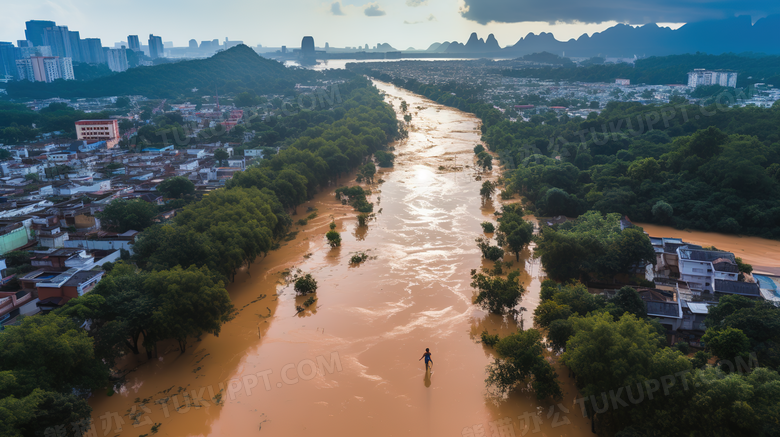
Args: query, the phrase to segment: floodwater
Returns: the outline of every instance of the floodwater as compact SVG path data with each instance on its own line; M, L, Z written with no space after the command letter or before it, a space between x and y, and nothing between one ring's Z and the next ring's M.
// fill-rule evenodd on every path
M497 435L590 436L590 423L574 403L576 392L567 372L556 364L565 398L556 403L536 402L532 392L518 390L500 404L486 394L484 369L492 360L492 350L477 342L483 329L505 335L517 329L516 322L487 314L472 304L470 271L484 266L474 240L482 234L480 222L493 219L494 204L483 205L478 194L482 182L473 168L473 148L479 140L478 120L472 115L448 108L387 84L376 83L396 110L405 99L413 116L408 139L396 143L396 167L379 171L372 186L375 216L364 229L357 226L354 210L335 201L332 186L298 209L300 219L308 207L316 208L319 216L300 228L296 238L240 274L228 288L239 315L224 326L219 338L209 335L191 341L185 354L180 354L173 343L149 364L142 357L124 386L110 397L101 392L91 399L97 434L135 436L150 433L154 423L160 436L425 436ZM525 328L539 299L541 268L527 249L513 268L523 269ZM306 298L296 296L281 274L286 270L312 274L319 284L315 303L296 314ZM341 248L331 249L323 237L333 219L342 237ZM427 377L421 355L430 347L434 364L432 375ZM364 251L370 258L358 266L349 266L350 256ZM120 433L114 413L125 422Z
M780 274L780 241L747 236L733 235L690 230L680 230L670 227L650 224L636 223L636 225L642 227L651 237L680 238L686 242L699 245L704 247L715 246L717 249L732 252L746 263L753 265L755 271Z

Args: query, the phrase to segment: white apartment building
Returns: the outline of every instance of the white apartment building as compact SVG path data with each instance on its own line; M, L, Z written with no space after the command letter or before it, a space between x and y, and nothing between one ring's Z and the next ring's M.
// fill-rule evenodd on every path
M712 70L700 69L695 69L688 73L688 86L691 87L706 86L717 85L735 88L737 84L737 79L738 73L731 71Z
M59 79L70 80L75 80L75 77L72 64L72 59L67 57L63 58L57 57L33 56L26 59L20 59L16 61L17 70L20 80L26 80L34 82L45 82L49 83Z
M122 72L128 70L128 64L126 52L124 46L119 49L109 49L106 54L108 66L111 71L118 72Z

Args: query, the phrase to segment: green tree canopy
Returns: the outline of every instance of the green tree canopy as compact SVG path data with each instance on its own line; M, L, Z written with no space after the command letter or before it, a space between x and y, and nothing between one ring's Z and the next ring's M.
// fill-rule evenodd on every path
M194 193L195 189L194 183L184 176L175 176L164 181L158 185L157 190L163 193L165 197L174 198L180 198L186 195L190 195Z
M142 231L152 225L152 220L157 214L157 210L155 206L148 202L138 199L133 200L117 199L108 204L105 208L98 216L102 222L104 227L117 232L124 232L131 230Z
M530 383L533 388L537 399L560 398L562 394L556 374L554 370L544 357L544 349L541 342L542 337L539 331L532 329L515 333L503 338L496 344L495 349L499 357L487 368L488 375L486 382L490 390L496 395L505 396L519 384Z

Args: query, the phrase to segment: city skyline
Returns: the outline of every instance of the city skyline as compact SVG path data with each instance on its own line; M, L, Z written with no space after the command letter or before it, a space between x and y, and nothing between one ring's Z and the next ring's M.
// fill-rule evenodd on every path
M80 31L83 37L100 38L107 47L127 40L127 35L161 35L164 42L173 42L176 47L186 47L190 39L199 41L218 39L240 40L251 46L261 45L267 47L298 46L304 34L314 36L316 46L349 47L387 43L398 49L404 50L408 48L423 49L436 42L455 41L465 42L473 31L485 38L492 32L503 47L513 44L529 33L551 32L561 41L604 30L618 23L614 20L593 23L575 22L550 24L546 22L497 23L482 24L468 18L459 0L448 0L438 3L416 0L402 0L371 2L301 0L294 16L289 13L291 5L257 5L236 1L228 2L227 7L202 14L203 9L188 3L188 7L166 4L162 5L142 0L137 8L122 16L129 19L138 11L156 10L158 13L145 14L143 20L126 19L121 23L112 22L103 8L92 7L95 2L89 0L56 5L40 1L10 5L0 19L0 41L16 41L24 38L24 22L31 20L50 20ZM681 23L659 23L674 28L681 27Z

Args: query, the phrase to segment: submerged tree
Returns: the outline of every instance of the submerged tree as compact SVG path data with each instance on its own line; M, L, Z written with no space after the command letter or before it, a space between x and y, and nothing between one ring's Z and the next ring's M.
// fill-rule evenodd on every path
M487 368L488 375L486 382L490 391L495 395L504 397L515 387L524 383L530 383L534 390L537 399L542 400L548 398L559 399L562 395L555 371L544 357L544 348L541 341L542 337L540 332L534 329L530 329L512 334L499 340L495 347L498 357Z
M307 274L295 280L294 290L295 288L296 293L303 295L316 292L318 287L317 281L313 277L311 274Z
M485 181L482 185L480 192L480 196L486 201L492 197L496 190L496 186L493 182L489 181Z
M496 276L489 276L472 270L472 286L477 292L474 302L485 310L495 314L503 314L514 309L519 302L525 290L519 283L518 279L520 274L519 270L511 271L506 279Z
M341 239L340 234L336 231L332 229L326 233L326 237L328 241L328 244L333 248L339 247L341 244Z

